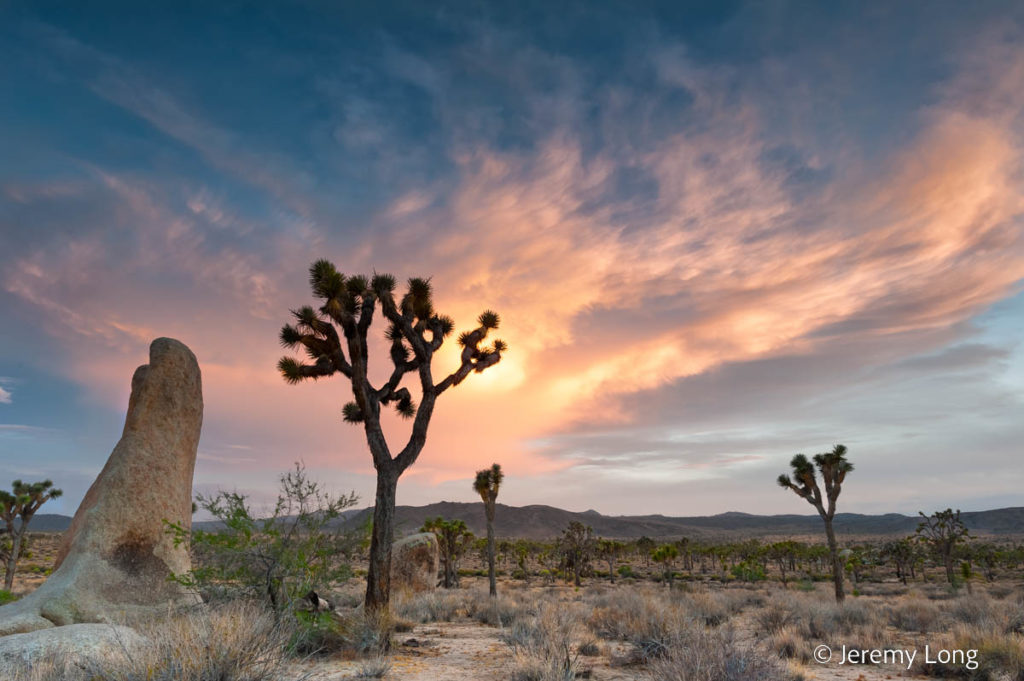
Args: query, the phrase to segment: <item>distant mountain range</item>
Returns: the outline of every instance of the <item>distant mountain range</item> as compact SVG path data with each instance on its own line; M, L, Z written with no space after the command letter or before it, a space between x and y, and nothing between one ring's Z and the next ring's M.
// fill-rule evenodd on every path
M710 540L737 540L749 538L818 537L822 534L821 519L815 515L778 515L766 516L732 512L710 516L674 517L659 515L627 516L606 516L595 511L573 512L545 505L517 507L497 504L495 531L499 537L546 539L557 536L571 521L576 520L592 527L596 535L625 539L646 536L653 538L672 538L685 537ZM397 506L396 511L396 534L402 536L416 532L427 518L441 516L447 519L462 519L475 534L481 536L486 532L482 503L440 502L424 506ZM838 513L835 519L836 532L849 537L903 536L913 533L918 524L918 517L898 514L873 515ZM964 512L961 518L974 535L1024 536L1024 506L976 512ZM62 515L40 514L32 520L31 531L63 532L69 527L71 518ZM359 525L372 515L372 507L346 513L344 522ZM218 524L209 521L196 523L197 528L212 529Z

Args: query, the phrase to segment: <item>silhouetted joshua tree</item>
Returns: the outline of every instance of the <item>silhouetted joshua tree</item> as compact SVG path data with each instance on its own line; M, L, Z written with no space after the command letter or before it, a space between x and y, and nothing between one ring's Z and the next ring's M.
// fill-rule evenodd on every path
M499 464L495 463L491 468L478 471L474 482L474 489L480 496L485 507L487 535L487 554L489 585L489 595L496 598L495 543L493 524L494 520L497 495L504 476Z
M0 550L5 560L5 571L4 588L9 591L12 589L17 565L22 549L22 543L30 521L43 504L62 495L62 490L54 488L51 480L33 483L26 483L16 479L12 484L12 492L0 490L0 519L5 523L2 532L8 536Z
M955 580L953 566L953 552L957 544L970 537L968 530L960 518L960 511L948 508L944 511L938 511L927 517L923 512L918 512L922 519L915 533L919 540L927 544L936 554L942 558L948 583L955 587Z
M440 381L434 381L431 364L435 354L454 329L453 319L434 311L430 279L410 278L406 293L395 301L396 279L387 274L344 276L331 262L321 259L309 268L312 295L323 303L317 308L306 306L292 311L294 323L283 326L279 337L284 347L305 349L307 362L284 356L277 365L286 382L293 383L340 374L349 379L354 399L342 409L344 421L362 425L377 474L377 483L365 601L367 610L387 609L390 597L390 570L397 480L422 452L437 398L448 389L461 383L471 372L481 372L499 362L507 345L498 339L489 346L481 346L490 331L499 327L499 315L487 310L478 317L479 326L458 336L462 349L460 367ZM386 333L393 368L384 385L375 388L368 376L369 331L377 305L389 324ZM411 436L399 452L393 456L381 426L381 407L393 407L402 416L413 420ZM409 389L400 385L409 372L418 376L421 394L418 407Z
M843 582L843 565L838 553L838 548L833 527L836 503L846 476L854 467L846 458L847 448L841 444L835 446L831 452L813 455L813 465L804 454L798 454L791 459L792 476L784 474L778 477L777 482L781 487L790 489L813 506L824 521L832 567L836 602L842 602L845 596ZM824 494L819 486L816 476L815 468L820 472L824 485Z

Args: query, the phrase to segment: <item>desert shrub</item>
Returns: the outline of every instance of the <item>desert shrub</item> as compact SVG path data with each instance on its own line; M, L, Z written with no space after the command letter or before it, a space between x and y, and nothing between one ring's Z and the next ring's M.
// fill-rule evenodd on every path
M631 643L643 658L647 650L660 650L672 636L671 632L681 627L693 617L689 610L681 604L681 598L667 598L663 595L654 596L649 593L629 593L620 591L593 600L587 624L596 635L607 640L617 640Z
M5 669L5 681L156 681L277 681L287 660L287 645L291 635L290 627L263 606L249 602L237 602L210 609L196 609L161 618L133 623L136 629L152 643L141 650L129 647L102 659L55 659L31 669L21 668Z
M768 648L783 659L795 660L807 664L811 659L810 653L811 647L806 639L802 637L798 627L788 626L775 631L768 639Z
M1012 586L1005 584L993 584L988 586L986 590L989 596L1001 600L1014 593L1014 589Z
M515 669L513 678L519 681L573 681L579 672L578 653L574 653L576 639L580 630L578 610L565 604L546 603L535 615L519 619L501 634L501 639L513 650Z
M392 662L390 658L385 655L378 655L361 662L356 672L356 678L383 678L391 670Z
M984 596L963 596L956 599L945 608L954 621L978 627L992 624L997 615L994 605L991 600Z
M793 622L794 617L790 609L779 603L772 603L754 614L754 620L760 631L770 635L775 633L786 627Z
M354 494L334 496L323 490L318 483L309 480L302 465L297 463L294 470L280 477L280 491L273 513L259 520L249 506L246 495L221 491L210 497L199 495L196 502L222 524L217 531L189 530L180 524L168 523L168 530L177 545L190 542L193 555L193 570L173 577L177 582L202 594L207 601L242 597L267 599L268 605L277 612L288 610L311 590L325 591L347 580L353 572L345 559L365 540L366 530L329 529L329 525L338 520L344 510L356 504L358 499Z
M17 597L9 591L7 590L0 589L0 606L17 600Z
M692 627L682 631L667 654L652 660L647 670L648 677L655 681L788 681L788 675L784 667L776 660L752 648L738 643L730 629L707 629L700 627Z
M385 614L365 614L361 611L342 614L331 612L314 613L299 610L296 614L296 622L288 649L291 654L300 656L327 655L343 652L358 655L378 655L390 646L392 632L401 630L404 621Z
M440 622L452 621L462 606L462 597L458 592L442 590L410 594L400 594L394 601L392 605L395 615L421 623Z
M971 681L1024 681L1024 647L1016 634L1005 634L992 630L979 630L968 625L960 625L931 645L934 650L977 651L972 669L960 659L944 662L927 663L919 657L915 664L915 672L922 675L945 679L963 679Z
M928 601L918 598L907 598L901 600L887 611L890 624L899 630L924 634L935 631L941 622L941 614L937 607Z
M732 600L729 596L708 592L698 592L690 594L686 594L681 597L681 602L694 617L708 626L718 626L726 622L734 611L732 607Z
M738 613L748 608L757 608L764 607L768 600L764 593L746 588L729 592L726 598L726 605L733 614Z
M525 616L532 614L531 608L521 604L506 596L494 598L482 591L472 591L465 601L465 608L467 616L483 624L500 627L504 627Z
M294 653L302 655L323 654L329 654L347 647L348 643L347 628L339 618L328 612L315 613L303 611L298 611L296 615L297 620L290 644L290 648Z
M623 578L631 578L635 576L632 566L628 564L623 564L618 567L617 570L618 575Z

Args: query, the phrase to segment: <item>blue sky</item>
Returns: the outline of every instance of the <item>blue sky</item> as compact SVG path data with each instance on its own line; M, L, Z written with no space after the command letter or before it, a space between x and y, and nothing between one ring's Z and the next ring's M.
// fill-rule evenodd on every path
M1017 3L446 3L358 6L327 3L5 4L0 16L0 480L49 476L68 493L53 509L71 513L119 437L131 374L155 336L175 336L194 349L203 367L207 411L195 481L200 490L232 486L266 500L278 474L298 458L330 485L372 496L372 467L359 433L338 418L347 390L339 381L287 387L275 373L277 331L290 309L309 302L304 270L317 257L330 257L344 271L433 276L438 306L465 328L484 307L499 309L511 351L497 368L444 397L422 457L400 485L399 504L472 499L473 472L498 460L509 474L501 500L618 513L804 512L797 500L772 485L792 455L847 444L858 469L843 497L847 511L880 512L1020 505L1024 232L1022 189L1023 11Z

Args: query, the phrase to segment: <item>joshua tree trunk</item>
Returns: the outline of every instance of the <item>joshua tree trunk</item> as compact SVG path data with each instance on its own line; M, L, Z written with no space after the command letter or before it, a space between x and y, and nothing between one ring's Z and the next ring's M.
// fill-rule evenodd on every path
M8 591L12 590L18 560L20 551L22 535L20 532L11 532L11 539L12 542L9 556L7 557L5 573L4 588Z
M826 515L823 515L832 565L833 578L836 601L840 603L844 601L845 596L844 589L844 579L842 567L839 556L837 543L834 532L831 518Z
M946 551L943 555L944 565L947 581L951 586L955 584L955 580L951 552Z
M496 583L495 556L495 541L493 523L495 511L493 505L487 504L486 509L487 551L489 586L489 594L492 598L497 596Z
M378 474L367 579L367 587L365 607L369 610L387 610L389 603L393 530L398 476L387 470L379 470Z

